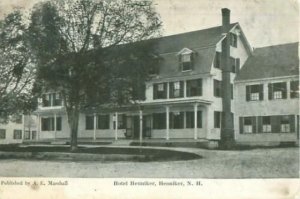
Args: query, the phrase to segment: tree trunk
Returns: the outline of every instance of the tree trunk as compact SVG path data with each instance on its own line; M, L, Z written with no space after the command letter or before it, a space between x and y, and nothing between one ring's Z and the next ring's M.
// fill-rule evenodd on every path
M75 151L77 148L78 129L79 113L79 112L78 108L74 108L71 110L69 110L68 117L68 121L70 129L70 143L71 151Z

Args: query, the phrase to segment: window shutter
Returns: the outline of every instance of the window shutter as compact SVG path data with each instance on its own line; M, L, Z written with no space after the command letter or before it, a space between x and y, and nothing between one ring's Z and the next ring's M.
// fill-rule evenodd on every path
M167 98L167 83L164 83L164 98Z
M263 100L263 84L262 84L260 85L259 86L259 100Z
M180 97L183 97L184 93L183 94L184 91L184 87L183 89L184 85L184 82L182 81L180 81Z
M257 127L258 125L257 130L258 133L262 133L263 132L262 123L262 119L263 117L262 116L258 116L258 123Z
M281 116L271 116L271 132L274 133L280 133L281 129L280 124L281 126Z
M174 84L175 83L171 82L169 84L169 97L172 98L174 97Z
M282 93L282 98L285 99L287 98L287 83L285 82L283 83L282 84L282 90L283 88Z
M239 124L240 134L243 134L243 117L239 117Z
M157 95L158 90L158 86L159 85L155 84L153 86L153 98L156 99L158 98L158 93Z
M199 93L200 96L202 96L202 79L198 79Z
M239 73L240 67L240 58L237 58L236 61L236 73Z
M290 122L289 120L290 128L290 132L294 133L295 131L295 115L290 115L289 118Z
M269 100L273 99L273 95L272 97L273 91L273 85L272 84L268 84L268 94Z
M181 56L183 55L178 55L178 71L182 71L182 61Z
M257 133L257 128L256 117L254 117L256 116L252 117L252 123L253 129L253 133Z
M251 91L250 87L251 86L246 86L246 101L250 101L250 89Z
M195 57L195 53L191 53L191 70L194 70L195 64L194 63L195 59L194 55Z

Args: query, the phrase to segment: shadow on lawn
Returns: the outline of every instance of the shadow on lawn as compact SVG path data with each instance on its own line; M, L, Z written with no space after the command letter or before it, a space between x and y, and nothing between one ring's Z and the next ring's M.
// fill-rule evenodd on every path
M135 148L131 148L103 147L95 147L89 148L83 147L79 147L76 151L70 152L70 148L67 146L31 146L21 147L17 145L8 145L4 146L0 146L0 159L17 159L40 160L52 160L75 161L99 161L103 162L108 161L128 161L139 162L162 161L167 161L190 160L202 158L202 157L196 154L187 152L176 151L165 149L155 149Z

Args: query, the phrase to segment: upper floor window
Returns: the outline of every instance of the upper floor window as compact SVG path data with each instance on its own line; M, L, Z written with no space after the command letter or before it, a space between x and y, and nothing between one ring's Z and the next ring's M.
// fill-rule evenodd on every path
M193 51L187 48L182 49L178 54L177 54L179 58L179 62L180 70L183 71L187 71L192 70L193 66Z
M269 95L269 99L286 99L287 97L287 86L286 82L280 82L278 83L272 83L268 85Z
M159 66L161 58L160 57L156 55L152 55L151 66L149 67L149 71L148 71L150 75L158 75L159 73Z
M177 81L179 82L171 82L169 83L170 89L170 98L174 98L183 97L183 82L181 81Z
M237 47L237 35L232 33L230 33L230 45L234 47Z
M57 106L61 106L62 104L61 94L59 93L46 93L48 94L43 94L42 98L43 106L46 107Z
M221 81L217 80L214 80L214 96L217 97L221 97Z
M256 85L247 85L246 88L246 101L256 101L263 100L263 84L258 84Z
M221 52L216 52L214 62L214 66L215 68L219 68L220 70L221 66Z
M295 81L291 81L290 84L290 97L293 98L299 98L300 91L299 80Z
M157 84L154 84L153 87L153 98L156 99L166 99L167 97L167 83L161 83Z
M197 79L195 80L188 80L186 81L186 85L187 97L197 96L201 96L202 94L202 79Z

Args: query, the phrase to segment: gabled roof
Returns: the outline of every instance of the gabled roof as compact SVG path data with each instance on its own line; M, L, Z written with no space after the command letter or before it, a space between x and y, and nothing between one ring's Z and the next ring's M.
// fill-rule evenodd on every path
M222 26L216 26L218 27L214 27L190 32L179 34L167 36L155 39L157 43L157 49L158 53L165 53L178 52L184 48L185 47L190 49L197 48L207 47L215 45L224 37L222 34ZM239 23L231 23L229 29L231 29L236 25Z
M239 73L236 77L235 81L270 78L286 76L299 75L299 67L298 46L298 42L296 43L291 43L273 46L264 47L255 49L252 56L250 56L241 69Z

